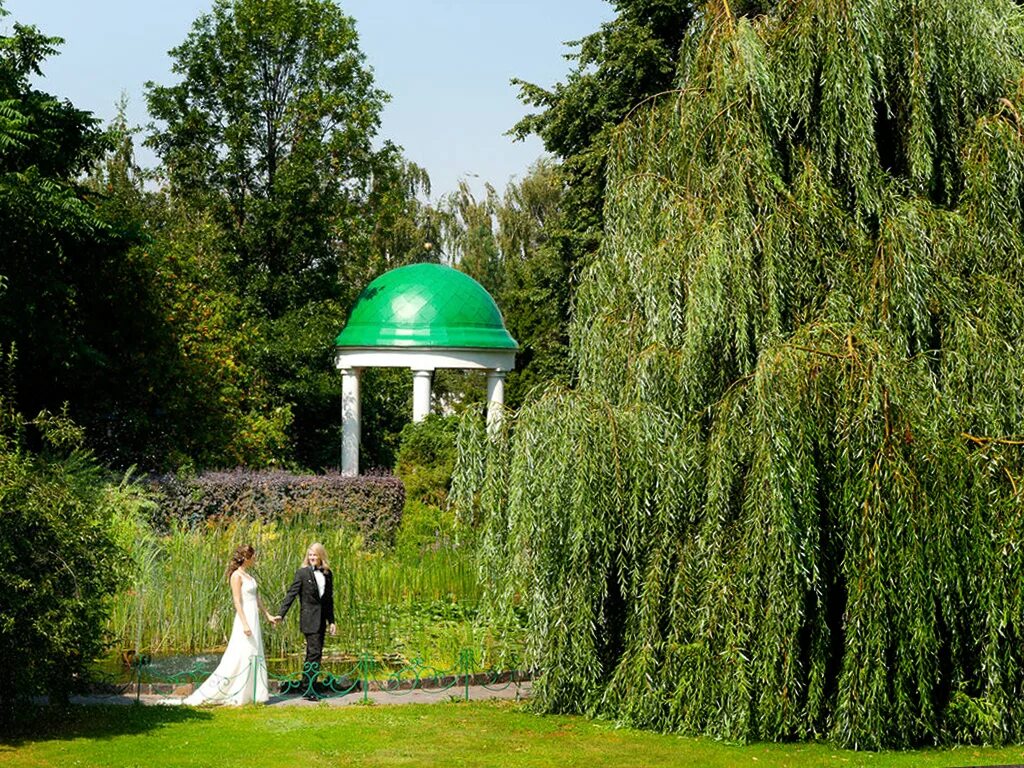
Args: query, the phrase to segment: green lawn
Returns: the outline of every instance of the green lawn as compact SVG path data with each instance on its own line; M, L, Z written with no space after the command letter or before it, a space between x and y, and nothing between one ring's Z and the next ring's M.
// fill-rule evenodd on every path
M298 708L289 707L194 710L186 708L94 706L58 711L43 710L15 733L0 735L0 766L218 766L300 766L304 768L364 766L528 766L644 768L662 766L968 766L1024 763L1024 747L996 749L971 748L881 753L855 753L817 744L731 746L708 740L642 732L568 716L536 716L511 703L451 703L431 705L320 707Z

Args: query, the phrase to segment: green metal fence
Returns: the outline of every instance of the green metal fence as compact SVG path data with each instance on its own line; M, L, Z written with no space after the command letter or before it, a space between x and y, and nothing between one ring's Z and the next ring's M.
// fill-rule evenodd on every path
M375 691L395 697L406 696L418 690L439 693L453 691L452 697L469 700L471 687L479 687L492 692L505 691L514 685L519 699L521 684L533 678L529 672L518 670L479 670L475 652L469 648L460 650L450 669L440 669L423 663L422 658L415 658L397 667L391 667L370 653L361 653L350 666L342 670L325 671L319 664L305 664L302 669L290 674L269 673L264 656L252 656L249 668L233 677L218 677L216 682L218 693L226 697L240 693L240 686L253 685L253 700L256 696L262 672L266 672L269 693L284 697L304 697L320 700L360 694L363 702L369 701L370 693ZM131 662L132 682L114 687L122 693L134 692L136 701L140 703L143 691L161 696L179 697L204 683L215 671L210 665L198 663L171 673L159 672L152 666L150 656L136 655Z

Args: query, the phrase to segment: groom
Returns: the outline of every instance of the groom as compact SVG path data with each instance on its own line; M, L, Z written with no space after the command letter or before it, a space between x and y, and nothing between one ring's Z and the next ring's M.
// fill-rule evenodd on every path
M333 589L333 575L327 563L326 551L320 542L309 546L302 568L298 569L275 618L279 622L286 614L297 596L300 603L300 629L306 638L306 653L304 663L304 682L306 686L303 698L312 701L319 700L314 691L314 684L319 672L325 635L328 630L332 636L337 632L334 620Z

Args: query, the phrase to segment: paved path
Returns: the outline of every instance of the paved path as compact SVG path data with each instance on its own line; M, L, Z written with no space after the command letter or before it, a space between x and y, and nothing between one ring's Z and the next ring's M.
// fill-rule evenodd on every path
M421 688L395 693L373 690L367 692L366 701L378 705L423 704L465 700L466 687L456 686L442 691L429 688ZM317 702L308 701L296 696L272 695L267 706L302 707L344 706L364 703L364 695L360 690L348 694L324 699ZM476 701L497 699L508 700L517 700L529 697L531 686L530 680L517 685L513 683L499 690L493 690L477 685L469 685L469 700ZM71 704L84 704L132 705L136 703L136 695L114 694L94 694L70 697ZM138 697L138 703L149 705L164 705L177 702L175 697L150 694L143 694Z

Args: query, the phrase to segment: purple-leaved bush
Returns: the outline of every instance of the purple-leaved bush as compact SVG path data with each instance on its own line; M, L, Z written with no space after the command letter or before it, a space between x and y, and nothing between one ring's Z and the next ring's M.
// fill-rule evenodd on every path
M236 469L204 472L191 476L159 475L149 478L159 504L155 526L165 530L178 523L194 526L222 517L269 520L288 522L298 519L335 519L339 525L350 525L357 529L370 546L392 545L400 522L405 498L405 489L400 479L390 475L343 476L339 473L317 474L296 474L281 470L259 470Z

